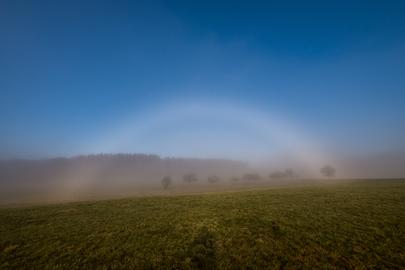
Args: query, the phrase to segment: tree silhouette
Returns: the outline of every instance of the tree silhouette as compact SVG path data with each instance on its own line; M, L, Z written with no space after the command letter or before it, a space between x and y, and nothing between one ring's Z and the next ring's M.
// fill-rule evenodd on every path
M248 173L250 174L245 174L243 177L244 180L247 181L258 181L262 178L261 177L258 173Z
M215 183L219 182L220 178L215 175L211 175L213 176L209 176L207 180L208 180L209 183Z
M273 180L288 179L292 179L297 177L297 175L293 169L289 168L288 168L283 171L276 171L272 173L269 174L269 178Z
M334 177L336 173L336 169L333 167L329 165L327 165L325 166L320 169L320 173L325 177Z
M198 179L195 174L191 173L189 174L187 174L183 176L183 181L187 183L190 183L198 181Z
M163 187L165 190L168 189L169 185L170 186L172 182L172 180L170 176L165 176L161 181L161 183Z
M275 180L284 179L285 177L285 173L281 171L276 171L274 172L269 174L269 178L273 180Z

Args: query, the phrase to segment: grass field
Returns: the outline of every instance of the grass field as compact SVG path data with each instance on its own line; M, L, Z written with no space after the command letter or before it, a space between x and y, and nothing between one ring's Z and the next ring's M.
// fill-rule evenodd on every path
M297 185L283 187L263 188L247 191L210 193L193 195L160 196L104 201L0 209L0 269L196 269L277 269L281 268L328 269L400 269L405 267L405 180L370 180L325 184Z

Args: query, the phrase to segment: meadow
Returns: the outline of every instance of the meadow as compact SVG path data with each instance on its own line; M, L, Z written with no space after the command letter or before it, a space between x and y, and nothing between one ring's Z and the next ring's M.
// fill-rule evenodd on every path
M11 207L0 207L0 269L298 269L405 269L405 180L359 180L327 183L294 184L229 191L210 192L198 194L174 194L169 190L168 195L150 196L111 200L78 202L37 206Z

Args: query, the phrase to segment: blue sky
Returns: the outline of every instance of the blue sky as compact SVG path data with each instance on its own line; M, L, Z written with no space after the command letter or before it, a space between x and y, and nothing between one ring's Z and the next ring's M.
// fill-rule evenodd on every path
M34 155L47 156L79 154L90 151L109 151L102 144L105 137L131 124L130 119L134 119L130 134L137 129L137 122L147 126L154 111L164 114L161 108L186 107L192 104L203 105L209 110L210 106L243 107L243 112L254 110L274 118L275 114L290 126L316 141L326 152L363 154L405 150L405 12L405 5L399 1L122 1L5 1L0 2L0 109L1 133L0 150L8 155ZM158 151L166 137L156 135L139 138L134 136L131 142L118 150L130 152L147 151L159 154L193 154L192 152ZM165 126L174 127L160 132L184 138L184 130L196 129L196 119L182 119L180 129L174 120ZM206 116L199 128L211 130L210 134L223 134L223 122L210 123L210 118ZM179 143L175 139L168 149L174 149ZM234 132L244 132L233 126Z

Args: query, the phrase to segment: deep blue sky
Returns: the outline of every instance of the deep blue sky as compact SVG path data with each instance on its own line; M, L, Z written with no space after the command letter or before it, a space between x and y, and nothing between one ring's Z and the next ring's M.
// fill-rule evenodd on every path
M176 1L4 1L0 1L0 109L1 133L0 150L7 154L30 155L50 155L79 154L81 146L91 143L129 115L139 115L177 100L186 103L208 100L229 105L241 104L270 114L275 111L320 141L326 149L348 152L372 153L405 150L405 4L400 1Z

